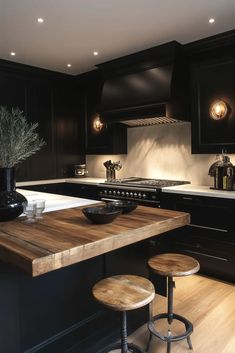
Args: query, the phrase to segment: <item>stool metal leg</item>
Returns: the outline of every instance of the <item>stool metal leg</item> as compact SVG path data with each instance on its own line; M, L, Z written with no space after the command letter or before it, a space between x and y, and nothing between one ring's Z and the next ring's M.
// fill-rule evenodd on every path
M153 302L149 303L149 320L150 322L153 318ZM152 333L153 332L149 331L149 335L150 333L146 348L146 352L150 351L149 350L152 339Z
M187 339L188 345L190 350L193 350L193 348L190 336L188 336Z
M193 331L193 326L191 322L182 316L173 313L173 290L175 286L175 282L173 281L173 277L169 276L167 284L168 286L168 295L167 302L168 308L167 313L157 314L153 318L151 314L148 324L148 328L150 332L149 343L148 341L147 349L148 351L152 336L155 336L167 343L167 353L171 353L171 346L172 342L176 342L181 340L186 339L190 350L193 349L190 337ZM176 335L172 334L170 325L172 324L173 320L177 320L185 325L185 330L182 334ZM167 319L168 325L169 323L168 331L167 335L161 334L155 327L155 322L162 319Z
M168 277L168 322L170 326L173 320L173 290L175 286L175 282L174 282L172 277Z
M169 340L167 343L167 353L171 353L171 343Z
M127 324L126 311L123 311L121 314L121 353L128 353L128 349L127 332Z

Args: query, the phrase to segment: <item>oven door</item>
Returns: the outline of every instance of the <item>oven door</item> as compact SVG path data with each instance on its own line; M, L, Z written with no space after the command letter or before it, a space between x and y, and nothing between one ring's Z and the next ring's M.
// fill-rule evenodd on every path
M160 207L160 190L133 187L131 188L126 186L120 185L115 185L99 184L99 196L102 201L128 200L134 201L141 205L153 207Z

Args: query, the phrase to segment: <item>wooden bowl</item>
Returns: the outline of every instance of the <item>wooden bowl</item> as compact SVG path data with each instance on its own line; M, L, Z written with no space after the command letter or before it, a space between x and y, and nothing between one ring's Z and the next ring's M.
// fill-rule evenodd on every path
M97 207L91 207L83 208L82 211L85 216L92 222L98 224L102 224L111 223L117 216L121 214L121 210L110 208L109 208L105 206L99 206Z

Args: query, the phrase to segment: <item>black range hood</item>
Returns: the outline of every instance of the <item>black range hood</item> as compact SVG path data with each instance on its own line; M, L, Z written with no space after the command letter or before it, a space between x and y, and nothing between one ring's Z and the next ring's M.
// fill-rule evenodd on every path
M181 45L175 41L102 64L97 66L102 70L105 78L102 91L101 100L100 114L103 121L109 124L114 123L121 123L130 127L168 123L174 123L185 120L189 120L188 104L189 102L188 71L187 66L184 60Z

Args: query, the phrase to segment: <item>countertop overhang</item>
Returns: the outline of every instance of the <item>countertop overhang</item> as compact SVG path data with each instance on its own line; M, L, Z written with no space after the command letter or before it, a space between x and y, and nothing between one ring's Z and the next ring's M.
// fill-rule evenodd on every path
M26 224L19 218L9 222L2 222L0 229L0 259L4 261L17 266L28 273L32 276L38 276L91 258L168 231L189 224L190 220L190 215L182 212L139 206L132 213L121 215L110 224L99 225L90 223L85 217L82 212L81 207L68 209L46 213L41 221L31 224Z
M208 197L212 197L228 199L235 199L235 191L228 191L212 189L208 186L202 186L189 184L185 184L185 185L174 186L170 187L164 187L162 190L163 193L183 194L187 195L191 195Z

